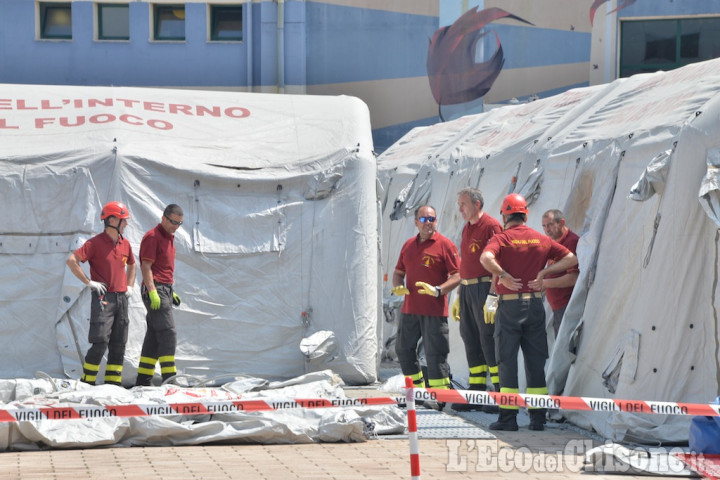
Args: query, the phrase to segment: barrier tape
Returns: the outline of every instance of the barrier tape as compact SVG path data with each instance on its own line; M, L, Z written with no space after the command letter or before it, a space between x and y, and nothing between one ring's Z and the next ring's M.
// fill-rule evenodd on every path
M398 405L397 399L384 397L372 397L370 398L351 398L329 399L318 398L306 399L265 399L197 402L187 403L107 405L61 406L47 406L35 408L25 407L11 407L0 410L0 423L25 421L85 419L119 417L138 417L155 416L194 415L270 411L285 409L352 407L386 405Z
M562 410L569 410L640 413L648 414L720 416L720 404L700 404L673 402L630 400L583 397L492 392L465 390L429 389L423 389L417 388L414 394L415 400L430 400L449 403L460 403L480 405L501 405L518 407L543 408Z
M214 414L282 410L280 409L356 407L406 404L406 397L331 398L263 399L194 402L188 403L102 405L28 407L24 406L11 406L0 409L0 423L45 420L91 419L95 418ZM720 405L599 398L489 392L466 390L453 390L412 388L414 400L432 400L440 402L481 405L501 405L521 407L589 411L676 415L720 416Z

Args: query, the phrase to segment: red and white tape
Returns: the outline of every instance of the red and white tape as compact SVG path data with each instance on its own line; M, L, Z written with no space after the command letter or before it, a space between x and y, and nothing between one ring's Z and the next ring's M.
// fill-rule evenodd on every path
M407 404L406 397L369 397L365 398L340 398L336 399L314 398L243 399L219 401L200 401L187 403L100 405L67 406L58 401L58 405L48 404L38 407L22 405L0 408L0 423L25 421L82 419L112 417L133 417L216 414L239 412L269 411L287 409L353 407ZM464 390L446 390L411 388L413 400L433 400L439 402L484 405L503 405L551 409L674 415L720 416L720 405L599 398L487 392Z
M567 410L640 413L649 414L720 416L720 404L698 404L690 403L616 399L566 396L504 393L460 390L416 389L414 395L416 400L434 400L440 402L485 405L505 405L510 406Z

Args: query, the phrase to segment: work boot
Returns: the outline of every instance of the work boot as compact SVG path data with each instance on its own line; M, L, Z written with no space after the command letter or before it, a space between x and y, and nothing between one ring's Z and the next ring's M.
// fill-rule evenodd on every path
M493 414L497 414L501 411L498 405L483 405L482 410L484 413ZM500 386L495 384L491 384L494 388L492 389L496 392L500 392Z
M529 429L536 431L543 431L546 420L546 409L529 409L528 411L530 418L530 422Z
M151 386L152 382L153 376L148 375L144 374L138 374L135 382L135 386Z
M517 416L517 410L500 409L498 420L490 425L489 428L490 430L513 431L518 431Z
M483 407L482 405L469 404L463 403L453 403L450 408L454 411L459 412L482 411Z

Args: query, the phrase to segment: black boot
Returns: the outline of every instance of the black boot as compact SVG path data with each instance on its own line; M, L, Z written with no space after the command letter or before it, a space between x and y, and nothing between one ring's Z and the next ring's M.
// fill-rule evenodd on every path
M501 411L500 410L499 406L495 405L484 405L481 410L485 413L493 414L497 414ZM496 384L490 384L494 386L493 390L496 392L500 392L500 386Z
M504 409L500 409L498 420L490 425L489 428L491 430L514 431L518 431L517 416L517 410L512 410L502 408Z
M136 378L135 386L151 386L152 384L151 382L153 378L154 377L149 375L143 374L138 374Z
M529 409L528 411L530 418L530 422L529 429L537 431L543 431L546 420L546 409Z

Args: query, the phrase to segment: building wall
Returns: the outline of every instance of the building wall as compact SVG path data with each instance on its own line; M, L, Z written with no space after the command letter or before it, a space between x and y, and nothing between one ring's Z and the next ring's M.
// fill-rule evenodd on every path
M431 124L437 122L437 107L432 98L427 77L426 63L429 40L438 27L437 1L415 0L406 2L376 2L375 8L366 8L366 1L307 2L307 94L345 94L359 97L369 105L376 150L383 151L413 126ZM406 8L397 8L403 3Z
M592 32L591 67L590 84L595 85L609 82L617 78L619 57L618 48L618 23L624 19L655 19L665 17L690 17L715 16L720 15L720 0L638 0L632 4L613 13L609 13L616 8L616 0L605 4L599 8L595 16L595 21Z
M170 0L130 0L130 41L100 41L94 40L95 0L74 0L72 12L73 40L38 40L36 30L36 2L32 0L0 0L0 83L173 87L320 95L349 95L359 97L369 106L376 151L384 150L413 127L432 124L441 120L483 111L489 104L508 103L549 96L576 87L609 82L616 79L618 22L625 18L646 18L709 15L720 12L720 0L636 0L634 4L608 15L623 2L611 0L599 7L592 27L589 14L592 0L350 0L244 0L244 42L208 42L208 1L186 0L186 40L182 42L151 42L151 8L154 3L174 3ZM438 107L432 96L426 69L429 42L438 28L449 26L469 9L500 8L533 24L505 18L485 25L485 36L476 49L476 62L488 60L501 43L505 60L501 73L485 96L467 104ZM242 0L212 0L212 4L238 3Z
M130 41L94 41L94 3L87 1L73 1L72 10L73 40L36 40L35 23L35 2L28 0L3 0L0 4L0 83L75 85L174 86L243 87L247 85L247 44L241 43L207 42L207 9L204 3L186 3L186 42L150 42L150 4L146 2L129 2L130 26Z
M428 40L438 26L438 0L338 0L316 1L286 0L253 0L244 2L244 42L208 42L208 10L206 2L186 1L185 42L151 42L151 9L153 3L173 3L166 0L129 2L130 41L94 41L95 1L73 0L72 8L73 40L39 40L36 33L36 2L29 0L1 0L0 5L0 83L76 85L109 85L202 88L245 91L357 96L368 104L379 150L387 147L414 125L432 123L437 120L425 72ZM237 2L230 0L213 0L212 4Z

